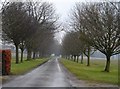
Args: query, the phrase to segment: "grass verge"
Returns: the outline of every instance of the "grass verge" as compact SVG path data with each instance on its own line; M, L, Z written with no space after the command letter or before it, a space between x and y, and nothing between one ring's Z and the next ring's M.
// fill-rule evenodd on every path
M29 71L43 63L49 59L45 58L42 58L44 59L38 59L27 61L24 60L23 63L15 64L14 60L12 60L11 67L11 74L14 75L18 75L23 74Z
M118 83L118 61L116 60L111 60L111 65L110 70L112 70L108 73L106 72L102 72L102 71L105 66L105 60L91 60L91 65L89 67L84 64L77 63L66 59L62 59L60 62L72 73L79 79L83 80L87 80L91 82L97 82L104 83L108 83L117 85Z

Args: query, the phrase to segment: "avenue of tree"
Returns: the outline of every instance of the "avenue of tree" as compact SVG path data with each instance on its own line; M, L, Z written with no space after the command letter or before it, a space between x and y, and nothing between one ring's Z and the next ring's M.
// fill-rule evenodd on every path
M2 9L2 34L3 40L7 40L9 42L15 43L14 44L16 48L16 63L19 63L19 49L21 49L21 62L23 62L23 52L26 48L27 52L27 60L30 60L31 58L36 59L34 58L45 56L49 54L50 54L50 47L54 41L54 34L58 27L57 23L58 17L55 12L53 5L51 3L43 2L28 2L24 3L20 2L9 2L4 5ZM33 53L33 58L32 56Z
M54 37L59 27L58 22L58 17L53 6L53 4L45 2L24 2L26 3L20 2L10 2L5 4L4 4L2 8L2 37L4 41L10 42L14 44L16 48L16 63L19 63L19 53L19 49L21 49L21 59L20 61L23 62L23 53L26 48L27 52L27 60L34 59L45 56L49 55L55 52L57 55L61 54L67 58L67 59L71 60L71 59L78 62L79 58L80 55L81 57L81 63L83 63L83 56L84 54L87 58L87 66L90 66L90 55L91 55L97 50L98 50L106 56L106 63L104 71L109 72L110 70L110 60L111 56L115 55L120 53L120 3L102 2L84 4L86 3L78 3L73 7L72 12L70 18L70 27L72 27L72 31L66 32L66 34L64 37L61 45L56 42L55 43ZM60 51L55 51L58 50Z
M118 1L118 3L104 2L101 2L97 3L93 3L85 4L77 3L73 9L71 15L71 20L70 25L74 30L75 31L68 32L64 38L63 43L63 51L66 56L70 57L71 54L73 56L82 55L81 59L81 63L83 63L83 54L85 54L86 55L88 60L87 62L87 66L91 65L90 64L90 55L96 50L98 50L106 56L106 65L104 71L109 72L110 70L110 60L111 56L115 55L120 53L120 6Z

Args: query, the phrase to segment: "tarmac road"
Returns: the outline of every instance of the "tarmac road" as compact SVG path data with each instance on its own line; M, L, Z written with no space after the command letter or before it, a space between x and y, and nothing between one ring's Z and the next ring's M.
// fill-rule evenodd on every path
M49 61L33 70L32 71L24 75L22 75L15 78L14 79L2 85L3 88L2 89L28 89L29 88L29 89L47 89L48 86L48 89L77 89L77 87L105 87L105 88L102 88L102 89L118 89L118 88L116 88L117 86L114 86L114 85L108 85L108 84L93 84L91 83L91 84L87 82L87 83L84 81L83 80L79 80L74 76L59 62L59 58L57 57L52 58ZM84 88L80 88L80 89L84 89ZM88 89L92 89L92 88L88 88ZM95 89L99 89L99 88L95 88ZM56 88L53 88L53 87L56 87ZM110 87L113 87L113 88L110 88ZM85 89L87 89L87 88L85 88ZM8 88L8 87L10 87ZM52 87L50 88L50 87ZM114 88L114 87L116 87ZM108 88L107 88L108 87ZM79 88L78 88L79 89ZM101 88L100 88L101 89Z
M69 79L68 78L65 72L67 72L60 66L62 66L59 62L57 57L51 59L50 60L41 66L40 66L32 71L22 76L20 76L9 82L3 85L3 87L70 87L72 86Z

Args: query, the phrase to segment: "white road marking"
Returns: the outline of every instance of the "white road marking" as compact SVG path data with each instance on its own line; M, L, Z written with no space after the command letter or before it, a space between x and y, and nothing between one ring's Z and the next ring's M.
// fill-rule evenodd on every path
M61 69L58 61L56 57L57 64L59 71L60 73L61 71Z

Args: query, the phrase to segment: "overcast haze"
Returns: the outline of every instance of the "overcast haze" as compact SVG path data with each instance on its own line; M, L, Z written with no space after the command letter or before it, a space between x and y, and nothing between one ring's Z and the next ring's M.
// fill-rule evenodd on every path
M44 3L44 1L48 2L53 3L53 4L55 7L56 11L60 18L59 20L62 25L63 26L64 26L68 25L66 21L70 18L69 17L68 15L70 15L71 10L74 6L76 2L85 2L83 3L92 2L96 2L107 1L111 1L116 2L120 1L120 0L30 0L32 1L43 1ZM56 37L59 41L61 44L62 37L63 39L64 32L63 31L58 33L57 32ZM7 1L30 1L28 0L6 0ZM6 1L4 0L2 0L2 1Z
M62 27L63 26L69 25L67 24L67 20L69 20L69 16L71 12L71 10L74 6L76 2L86 3L89 2L95 2L108 1L112 1L116 2L120 0L43 0L41 1L45 1L53 3L54 7L55 6L57 14L58 14L60 18L60 22L62 23ZM65 32L59 32L61 33L57 33L56 36L56 38L59 40L60 44L63 37L64 33Z

